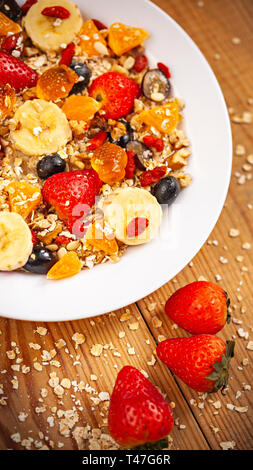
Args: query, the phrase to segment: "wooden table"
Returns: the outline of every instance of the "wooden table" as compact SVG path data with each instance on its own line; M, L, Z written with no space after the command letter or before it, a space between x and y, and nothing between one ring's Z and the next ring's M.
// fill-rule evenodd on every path
M101 431L106 434L107 399L112 390L117 373L123 365L131 364L147 373L151 381L167 394L168 401L175 403L174 414L177 422L172 432L171 449L219 449L223 446L238 449L251 449L253 444L253 397L249 386L253 384L253 352L247 349L248 342L253 339L252 302L253 265L252 252L252 206L253 202L252 183L252 166L253 142L252 124L237 121L250 121L250 116L244 112L253 112L253 70L252 65L253 23L253 0L206 0L202 2L195 0L156 0L157 4L165 10L187 31L203 52L214 70L223 90L231 116L234 144L236 149L231 184L228 197L222 214L209 240L190 264L179 275L153 294L128 307L97 318L71 322L42 324L0 319L0 385L0 448L56 448L75 449L78 445L71 435L77 433L77 427L86 428L86 434L79 446L86 448L105 447L105 438L100 436ZM181 286L203 277L220 284L230 293L234 321L220 335L223 339L236 338L236 356L232 363L232 370L228 393L224 396L219 393L206 397L193 392L171 374L163 364L155 359L154 352L159 336L173 337L186 335L181 329L177 329L164 315L164 303L171 293ZM230 228L239 229L240 235L233 237L234 231L230 232ZM99 353L103 347L101 356L94 356L91 352ZM83 337L74 333L85 335L86 341L82 344ZM215 180L213 186L215 198ZM58 381L63 384L57 387Z

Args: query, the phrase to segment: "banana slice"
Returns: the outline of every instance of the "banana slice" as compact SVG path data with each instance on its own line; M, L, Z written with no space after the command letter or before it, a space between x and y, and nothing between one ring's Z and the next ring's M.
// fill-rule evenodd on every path
M43 51L58 51L63 47L69 44L79 32L82 26L83 21L79 9L75 4L68 0L41 0L30 8L24 19L24 25L28 35L31 39L33 43ZM61 20L57 18L45 16L41 14L44 8L50 7L53 6L60 6L66 8L70 13L69 18Z
M19 214L7 212L0 212L0 271L11 271L20 268L25 265L33 249L32 237L31 232L27 224Z
M30 156L35 155L41 155L55 153L66 145L66 144L72 137L72 133L66 117L59 107L53 103L42 100L36 99L34 100L29 100L19 107L13 118L16 130L11 131L11 138L15 146L25 154Z
M126 188L117 190L99 202L99 208L103 210L105 219L113 229L118 240L128 245L137 245L146 243L155 237L159 229L162 218L162 212L161 207L154 196L145 189L137 188Z

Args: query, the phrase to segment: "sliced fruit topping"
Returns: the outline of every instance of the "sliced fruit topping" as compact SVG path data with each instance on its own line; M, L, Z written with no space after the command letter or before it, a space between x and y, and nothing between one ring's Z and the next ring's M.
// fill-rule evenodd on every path
M99 30L93 21L94 20L87 20L83 25L79 35L79 40L78 44L82 52L86 54L88 57L97 56L103 56L108 55L108 51L107 47L106 42L103 37L100 33Z
M42 191L43 198L45 202L54 207L60 219L66 222L75 235L79 237L83 237L83 220L90 211L91 207L94 205L96 197L99 193L102 183L97 174L93 169L88 169L86 170L78 170L56 174L48 178L45 182Z
M20 26L9 18L8 16L0 11L0 36L7 36L8 34L12 34L19 33L21 30Z
M59 64L60 65L64 65L68 66L70 64L75 52L75 47L74 43L71 43L63 50Z
M44 8L41 12L41 14L45 16L63 19L66 19L70 17L70 11L65 8L61 6L52 6Z
M11 138L17 148L27 155L45 155L57 152L66 145L69 140L71 140L72 134L66 116L56 104L42 100L36 100L27 101L19 107L14 116L13 120L16 130L11 132Z
M70 91L78 80L78 75L71 69L65 65L57 65L48 69L42 74L38 80L36 88L36 93L38 98L50 101L53 101L57 99L67 97Z
M113 231L109 225L103 220L98 220L93 223L88 229L86 236L86 245L93 247L98 250L103 252L108 255L114 255L118 253L118 245L115 239L115 235Z
M144 96L149 99L156 102L161 102L165 100L168 96L170 91L170 83L166 75L158 69L153 69L146 72L143 78L141 87L143 92Z
M151 170L148 170L141 174L140 179L140 183L142 187L145 187L153 184L157 182L166 174L167 168L166 166L160 166L162 167L157 167Z
M138 117L138 120L143 123L150 127L153 126L157 130L164 134L169 133L174 130L178 123L180 118L178 107L177 103L173 101L158 107L152 108L146 111L141 112Z
M89 142L87 146L87 150L90 151L94 150L101 146L105 141L107 138L107 132L102 131L98 133L89 141Z
M144 136L143 139L144 144L148 146L148 147L152 147L156 149L156 151L161 152L162 152L164 148L164 144L163 139L159 138L156 137L151 135L146 135L148 136Z
M89 94L95 99L100 102L104 111L105 111L104 116L107 119L111 118L116 120L129 114L133 108L135 98L139 97L140 88L133 80L117 72L110 72L103 74L96 78L89 89Z
M24 25L28 35L31 39L33 43L43 51L58 51L62 49L63 45L67 45L71 43L79 32L82 26L82 18L78 7L72 2L68 0L41 0L30 7L30 8L24 19ZM66 9L69 13L69 18L64 19L47 16L41 14L44 9L50 7L60 7Z
M136 217L130 222L129 223L126 230L127 232L127 237L129 238L136 237L141 234L145 231L149 224L149 220L147 218L141 217Z
M75 275L79 273L81 269L81 262L75 252L68 252L58 261L52 267L47 274L47 278L51 280L59 280L74 276Z
M17 22L20 18L22 14L22 10L21 9L15 0L1 0L0 3L0 12L4 13L7 17L11 19L12 21Z
M32 236L29 227L20 215L16 213L4 212L0 212L0 271L11 271L20 268L25 265L26 262L33 249Z
M9 197L9 201L10 207L12 212L15 212L19 214L25 219L41 204L42 200L41 192L39 188L35 186L24 181L23 182L19 181L13 181L8 185L7 190Z
M146 171L146 166L150 160L153 156L153 152L143 143L137 140L133 140L129 142L128 142L126 146L127 151L133 151L135 156L135 163L136 167L142 171Z
M55 254L49 250L41 246L37 245L38 246L34 246L33 250L24 267L25 270L36 274L47 274L47 273L57 261Z
M163 178L154 186L153 190L153 194L156 198L160 204L166 204L171 205L175 200L179 194L180 192L180 185L178 181L175 177L171 176L170 176Z
M125 168L127 164L127 155L124 149L114 144L109 143L105 143L105 144L96 149L91 159L91 164L94 169L98 174L101 180L106 183L111 184L120 181L124 178L125 174Z
M139 73L143 71L148 65L148 60L146 56L147 55L140 55L136 57L134 66L135 70Z
M4 84L0 83L0 119L2 119L6 116L10 114L13 109L15 102L15 92L13 88L8 84Z
M58 173L64 172L66 168L66 162L57 154L51 154L53 155L48 155L39 160L37 164L37 170L38 176L42 179L46 179L51 176Z
M164 73L164 75L168 78L172 77L171 76L169 68L164 64L160 62L159 63L158 61L157 66L162 73Z
M19 33L15 33L17 34L13 34L4 38L1 44L1 50L5 52L10 52L14 49L15 49L21 37L21 34Z
M35 86L37 82L38 78L37 73L19 59L3 51L0 51L0 83L8 83L17 91L23 90L25 87L30 88Z
M125 189L120 189L112 193L108 197L100 199L99 206L104 213L104 217L114 231L116 238L124 243L128 245L136 245L146 243L155 237L159 229L162 217L162 213L161 208L156 199L151 193L143 189L130 187ZM145 230L136 236L133 236L133 232L131 229L131 237L128 236L127 229L135 218L145 219L147 220Z
M77 74L79 78L77 83L75 83L75 84L70 92L70 94L76 94L80 93L89 85L92 73L90 69L86 64L80 63L71 63L70 68Z
M88 96L83 96L73 95L68 97L61 109L65 114L68 120L73 120L89 122L94 116L97 111L101 108L101 104L94 99Z
M124 54L134 48L142 44L144 40L149 37L149 33L145 30L141 28L137 28L125 25L121 23L115 23L110 26L108 33L109 46L116 55L120 56Z

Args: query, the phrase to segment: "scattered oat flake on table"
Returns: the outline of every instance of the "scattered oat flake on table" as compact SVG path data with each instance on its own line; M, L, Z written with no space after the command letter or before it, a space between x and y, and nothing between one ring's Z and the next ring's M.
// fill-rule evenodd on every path
M43 327L36 327L38 328L34 331L37 333L42 336L45 336L47 333L47 329Z
M162 321L156 316L155 315L152 319L152 323L155 329L156 328L160 328L162 325Z
M133 331L138 330L139 326L139 322L138 321L136 322L131 323L127 326L129 326L129 329Z
M75 343L75 348L77 349L79 344L80 345L83 344L85 341L85 336L81 333L75 333L72 337L72 339Z
M223 451L224 450L234 449L234 448L236 445L235 441L229 441L225 442L220 442L219 444Z
M102 354L103 349L103 345L99 344L94 344L91 349L90 352L93 356L98 357Z
M247 350L253 351L253 341L249 341L246 347Z

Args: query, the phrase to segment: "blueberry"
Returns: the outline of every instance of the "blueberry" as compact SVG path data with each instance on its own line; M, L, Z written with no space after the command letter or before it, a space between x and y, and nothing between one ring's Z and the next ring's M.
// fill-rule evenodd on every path
M124 119L120 119L119 122L123 123L125 125L127 133L125 134L118 140L117 141L113 139L110 133L108 131L108 138L109 142L119 146L123 148L126 148L127 144L132 140L133 136L133 129L132 129L130 124Z
M171 205L175 200L179 194L180 192L180 186L178 181L175 177L171 176L167 176L169 177L162 178L158 183L157 182L153 189L153 194L156 198L159 203L162 204L166 204Z
M163 72L158 69L153 69L146 72L143 78L141 86L144 96L149 99L158 102L160 102L167 98L169 94L171 86L169 80Z
M24 267L25 270L33 273L40 274L47 274L50 268L54 265L57 260L55 255L52 252L45 248L41 246L38 245L34 247L33 251Z
M66 168L66 162L57 154L51 154L53 155L48 155L39 160L37 164L37 170L38 176L42 179L46 179L54 174L64 172Z
M77 94L82 92L89 84L92 73L88 66L86 64L80 63L74 63L70 65L70 68L79 76L79 80L73 87L69 95L73 94Z
M146 165L153 156L153 154L152 150L148 148L145 144L137 140L132 140L127 143L126 148L127 151L133 151L135 156L135 161L136 167L142 171L146 171Z
M22 14L22 11L18 4L17 4L15 0L0 0L0 12L4 13L7 17L9 17L12 21L17 22L20 18Z

